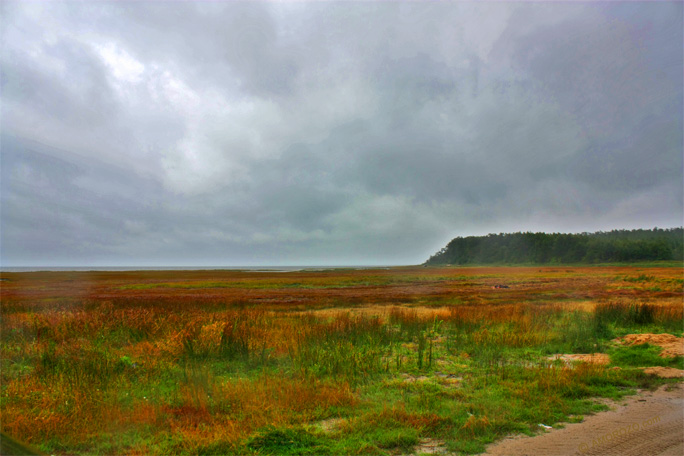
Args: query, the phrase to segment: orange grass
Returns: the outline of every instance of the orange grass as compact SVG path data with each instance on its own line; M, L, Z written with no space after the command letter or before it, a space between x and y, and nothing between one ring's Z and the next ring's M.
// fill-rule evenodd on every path
M561 337L547 322L575 313L593 312L596 306L654 305L655 321L674 321L683 319L681 269L670 268L588 267L578 268L399 268L376 270L274 273L227 271L47 272L35 273L2 273L0 312L2 371L0 417L2 430L31 444L54 442L52 450L85 451L107 436L134 431L146 437L128 446L116 447L111 451L143 454L163 452L194 452L220 441L234 450L252 434L267 425L291 425L323 419L342 409L349 410L361 404L356 390L346 380L324 377L321 373L354 368L362 377L374 369L389 369L396 358L397 369L414 359L404 352L395 356L383 344L399 331L407 338L402 347L416 347L422 338L440 345L434 329L443 321L479 349L539 347ZM532 367L529 374L541 390L572 395L586 378L615 375L588 365L575 369ZM370 427L375 421L392 422L420 430L436 429L444 418L394 407L361 416ZM469 418L461 426L462 433L476 435L492 425L485 415ZM330 349L344 353L357 348L355 340L370 344L364 355L329 361ZM329 370L313 369L306 358L314 355L331 364ZM451 350L465 359L470 355L455 347ZM252 375L240 378L240 371L248 368ZM503 289L491 288L499 283L511 287ZM174 282L179 287L154 285Z

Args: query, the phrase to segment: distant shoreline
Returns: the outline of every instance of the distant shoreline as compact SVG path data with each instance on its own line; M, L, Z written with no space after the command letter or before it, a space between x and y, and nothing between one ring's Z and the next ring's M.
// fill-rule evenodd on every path
M102 266L98 267L90 266L65 266L61 267L51 266L21 267L0 267L0 273L5 272L11 273L18 272L115 272L138 271L198 271L213 270L217 271L224 270L230 271L271 272L292 272L310 270L349 269L385 269L393 267L401 267L406 265L340 265L336 266L320 265L312 265L308 266L165 266Z

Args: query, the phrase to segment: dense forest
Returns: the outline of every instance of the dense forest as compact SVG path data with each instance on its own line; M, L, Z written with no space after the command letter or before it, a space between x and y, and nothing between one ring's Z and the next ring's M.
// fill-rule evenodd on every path
M654 228L653 230L616 230L604 232L573 234L533 232L501 234L491 234L483 236L458 237L449 242L447 246L428 259L425 265L464 264L482 264L505 263L509 264L528 263L551 264L574 263L595 263L670 260L683 260L684 228L662 229Z

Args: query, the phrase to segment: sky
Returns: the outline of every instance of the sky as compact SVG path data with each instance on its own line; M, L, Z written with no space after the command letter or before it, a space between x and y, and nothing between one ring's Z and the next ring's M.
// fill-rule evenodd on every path
M1 2L0 259L1 266L134 266L365 265L420 264L454 237L516 231L571 232L681 226L683 217L683 3L621 2L321 2Z

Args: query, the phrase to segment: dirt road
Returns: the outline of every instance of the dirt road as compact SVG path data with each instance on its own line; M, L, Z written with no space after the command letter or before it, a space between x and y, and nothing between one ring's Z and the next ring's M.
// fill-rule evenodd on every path
M493 456L545 456L549 455L606 456L684 456L684 384L680 383L675 385L666 385L654 392L643 391L618 403L609 411L586 417L582 423L567 424L565 428L550 431L542 435L531 437L515 437L506 439L490 447L485 454Z

